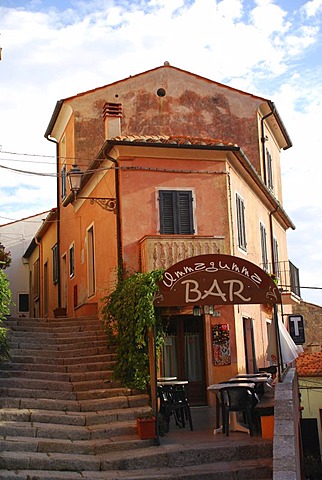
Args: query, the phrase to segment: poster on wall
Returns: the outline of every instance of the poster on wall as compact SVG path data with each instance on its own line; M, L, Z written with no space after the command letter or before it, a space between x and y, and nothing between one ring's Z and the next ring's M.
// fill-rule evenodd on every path
M216 324L212 326L212 340L213 360L213 364L216 366L230 365L231 363L230 341L229 324Z

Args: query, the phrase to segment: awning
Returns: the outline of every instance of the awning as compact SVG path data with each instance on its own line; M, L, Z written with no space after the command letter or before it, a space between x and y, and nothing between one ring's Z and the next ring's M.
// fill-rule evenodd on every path
M284 324L278 315L278 327L280 347L281 357L282 357L280 362L282 364L286 364L290 363L296 359L304 351L301 345L296 345L290 335ZM280 363L277 361L279 357L277 347L276 322L274 318L271 323L270 329L269 338L266 354L268 361L274 364Z

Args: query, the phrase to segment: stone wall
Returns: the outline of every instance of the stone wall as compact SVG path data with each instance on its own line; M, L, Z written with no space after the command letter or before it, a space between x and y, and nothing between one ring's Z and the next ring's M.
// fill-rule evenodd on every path
M304 320L305 336L305 340L304 349L310 353L314 353L322 350L322 307L314 304L302 301L301 303L293 307L293 314L303 315Z
M276 384L275 389L274 414L274 429L273 452L273 480L301 480L301 454L300 431L300 411L298 379L295 367L287 370L282 382Z

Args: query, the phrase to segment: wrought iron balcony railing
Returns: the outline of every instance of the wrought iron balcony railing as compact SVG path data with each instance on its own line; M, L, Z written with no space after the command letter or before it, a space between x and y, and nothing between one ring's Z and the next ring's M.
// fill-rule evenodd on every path
M273 263L275 264L269 263L265 265L262 264L260 265L267 273L272 274L274 273L278 279L278 284L281 289L282 293L293 293L296 297L301 298L300 286L299 269L289 260L287 261Z

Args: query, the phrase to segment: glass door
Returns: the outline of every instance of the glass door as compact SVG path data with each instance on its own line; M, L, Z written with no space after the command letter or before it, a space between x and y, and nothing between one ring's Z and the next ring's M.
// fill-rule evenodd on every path
M171 377L175 376L180 380L188 380L187 390L188 400L191 405L205 405L207 401L206 393L205 374L204 341L203 317L185 316L178 316L176 317L171 317L164 321L164 326L166 331L166 335L162 358L162 376L167 377Z

